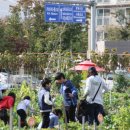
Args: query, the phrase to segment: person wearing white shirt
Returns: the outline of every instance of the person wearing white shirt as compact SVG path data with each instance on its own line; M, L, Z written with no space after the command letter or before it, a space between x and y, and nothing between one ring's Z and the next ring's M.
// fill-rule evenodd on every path
M88 111L88 121L89 125L92 125L94 121L97 125L99 125L99 121L98 116L100 113L103 117L104 113L103 106L103 91L106 92L110 89L107 88L107 86L103 79L99 76L98 75L97 71L96 71L95 67L91 67L88 69L88 73L89 75L86 81L86 87L84 91L84 96L86 96L87 103L88 101L90 104L88 109L87 107Z
M44 79L43 79L41 83L42 85L42 87L38 93L38 99L40 110L42 113L42 119L43 117L42 122L42 128L48 128L49 126L50 118L49 117L50 113L52 110L52 106L53 104L50 93L51 84L51 80L47 78L46 78Z
M25 96L23 100L18 103L17 109L17 113L20 117L20 122L21 120L20 124L21 122L21 127L23 127L27 125L26 120L27 116L26 112L28 108L32 111L33 111L33 110L30 105L31 101L31 100L30 96Z

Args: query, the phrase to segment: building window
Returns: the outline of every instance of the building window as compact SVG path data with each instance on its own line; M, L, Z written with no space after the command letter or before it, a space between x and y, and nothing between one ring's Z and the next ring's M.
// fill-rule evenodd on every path
M126 22L129 23L130 23L130 8L126 8L122 9L119 9L116 13L117 22L121 24L125 24Z
M123 24L125 23L125 9L119 9L116 13L117 21L118 23Z
M98 0L95 2L100 3L110 3L110 0Z
M107 33L103 31L100 31L96 33L96 40L98 41L102 41L106 39L107 39Z
M102 41L104 38L104 32L102 30L101 32L97 32L97 41Z
M109 25L110 13L110 9L97 9L97 25Z
M130 0L118 0L118 2L130 2Z
M104 3L109 3L111 1L109 0L104 0Z
M130 23L130 8L126 8L126 18L128 23Z
M118 2L125 2L130 1L130 0L118 0Z

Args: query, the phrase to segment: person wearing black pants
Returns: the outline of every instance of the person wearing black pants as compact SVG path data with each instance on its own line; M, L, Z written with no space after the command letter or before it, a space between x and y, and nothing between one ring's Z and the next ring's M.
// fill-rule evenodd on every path
M7 108L9 110L10 109L14 106L16 95L12 92L11 92L7 95L9 96L4 96L0 101L0 119L4 122L5 126L7 124L9 124L9 116L7 112Z
M20 123L21 127L27 126L27 124L26 120L27 116L26 112L28 108L32 111L34 111L32 107L31 109L30 103L31 105L31 100L30 96L25 96L23 100L18 103L17 110L17 114L19 115L20 119Z
M71 121L75 122L75 112L77 104L78 94L76 87L74 85L70 80L66 79L64 74L60 72L58 72L55 77L56 83L61 84L60 90L60 94L63 96L65 109L67 118L67 119L68 124L70 120Z
M21 127L27 126L26 120L27 116L26 112L22 109L18 109L20 110L17 110L17 113L20 117Z
M95 103L94 103L90 105L88 109L88 124L91 125L92 125L94 121L98 126L100 123L98 119L98 114L102 114L104 117L104 113L103 106L99 104Z
M43 120L42 124L42 128L48 128L49 126L50 120L49 115L50 117L50 112L44 112L43 114L42 112L43 118L42 122Z
M95 67L90 67L88 70L88 77L86 81L86 87L84 91L84 95L86 98L87 102L89 102L89 106L86 108L87 110L88 115L86 115L88 118L88 124L92 125L94 121L97 125L99 125L100 122L98 118L100 114L101 115L103 120L103 114L104 116L103 111L103 91L106 92L109 90L104 80L99 76L98 75L98 74Z
M1 111L0 109L0 119L3 121L5 125L9 124L9 117L7 113L7 110L6 109L2 109Z
M70 121L75 122L75 116L76 106L70 105L72 106L65 107L67 119L68 124L69 122Z
M46 78L42 80L41 85L42 83L42 88L39 90L38 95L38 99L40 110L42 113L42 128L48 128L49 126L50 120L49 115L50 117L50 113L52 110L52 106L53 104L51 98L50 92L51 84L51 80L47 78Z

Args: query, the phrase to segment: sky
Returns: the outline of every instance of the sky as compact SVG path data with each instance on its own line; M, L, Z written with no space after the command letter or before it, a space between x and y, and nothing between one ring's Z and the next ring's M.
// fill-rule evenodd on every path
M0 0L0 18L3 18L9 15L10 14L9 11L9 6L11 5L15 5L17 0Z

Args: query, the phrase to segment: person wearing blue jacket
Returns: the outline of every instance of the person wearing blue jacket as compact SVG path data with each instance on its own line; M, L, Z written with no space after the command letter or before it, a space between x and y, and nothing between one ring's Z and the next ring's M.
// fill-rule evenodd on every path
M76 87L75 87L71 81L66 79L64 74L60 72L58 72L55 77L56 83L61 84L60 91L61 95L63 96L65 109L67 118L67 122L71 121L75 122L75 112L77 104L78 95Z

